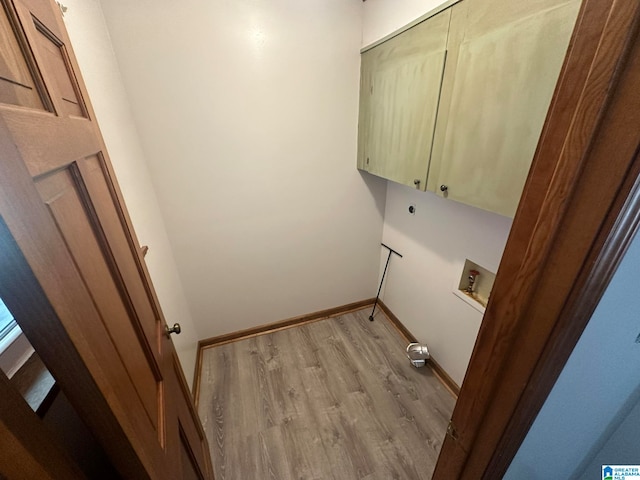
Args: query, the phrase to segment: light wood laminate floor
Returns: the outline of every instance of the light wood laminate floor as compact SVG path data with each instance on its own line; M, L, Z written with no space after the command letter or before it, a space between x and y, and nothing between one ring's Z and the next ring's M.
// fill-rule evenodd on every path
M377 314L375 322L368 322L368 309L203 350L199 410L211 450L216 480L351 480L430 479L453 408L455 400L428 367L417 369L411 366L405 354L406 342L383 314Z

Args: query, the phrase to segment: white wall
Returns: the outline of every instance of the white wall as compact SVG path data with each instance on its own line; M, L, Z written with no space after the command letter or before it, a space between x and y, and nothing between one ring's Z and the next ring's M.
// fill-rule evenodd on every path
M637 340L640 329L638 318L640 299L636 288L640 255L640 236L636 235L630 248L626 254L563 370L508 470L505 479L547 479L551 471L554 478L574 478L582 474L584 479L601 479L601 471L592 462L611 439L615 442L618 436L628 433L620 424L621 420L638 418L637 409L633 409L640 393L640 345ZM603 463L640 464L640 458L628 455L631 449L638 453L638 425L626 425L635 435L630 449L619 449L607 459L602 458Z
M252 0L140 0L107 0L102 5L180 274L199 333L205 338L367 298L375 294L385 194L385 182L356 171L356 152L362 0L273 0L265 3Z
M452 293L460 278L466 257L495 273L499 264L511 223L510 219L441 198L432 193L419 192L412 188L390 182L388 187L383 242L402 254L403 258L392 258L387 275L383 298L384 302L413 334L421 341L426 342L433 357L458 384L462 383L483 315ZM407 208L412 204L416 205L415 215L410 215Z
M406 25L445 2L447 0L368 0L364 3L363 14L363 26L362 45L366 46L373 43L381 38Z
M512 223L511 219L443 199L430 192L424 192L389 182L387 193L383 237L383 242L403 254L403 258L392 257L385 286L383 299L385 303L420 341L426 342L434 358L458 384L462 383L483 315L451 293L462 273L466 257L493 272L497 270ZM414 20L444 2L433 0L368 0L364 3L363 46L372 43ZM408 215L409 204L416 204L416 216Z
M192 319L182 286L148 170L144 153L141 148L125 91L98 0L65 0L64 3L68 8L64 18L81 70L122 191L140 243L150 247L146 261L164 313L169 323L180 322L184 332L173 339L188 381L191 382L199 333Z

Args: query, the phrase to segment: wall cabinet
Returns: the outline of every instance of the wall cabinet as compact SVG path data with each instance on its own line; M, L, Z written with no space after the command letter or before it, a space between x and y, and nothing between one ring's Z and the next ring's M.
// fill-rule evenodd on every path
M363 53L360 98L358 167L379 176L405 184L425 189L445 62L447 37L451 12L447 10L373 49Z
M559 74L581 1L539 0L533 3L513 0L465 0L362 54L363 87L380 75L380 62L375 60L391 40L402 46L406 35L416 28L443 20L447 22L445 51L440 59L431 47L423 49L423 59L433 64L423 70L436 72L446 59L435 105L413 94L400 80L397 84L398 93L376 104L375 96L361 92L361 107L359 147L359 167L377 175L406 184L413 184L409 171L421 182L417 186L454 200L510 217L515 213ZM415 169L417 152L421 152L421 174L428 174L426 185ZM436 114L434 122L415 123L423 117L415 111L421 109L424 117ZM385 85L386 91L393 91L393 87ZM383 118L382 112L394 112ZM401 102L390 107L389 102Z

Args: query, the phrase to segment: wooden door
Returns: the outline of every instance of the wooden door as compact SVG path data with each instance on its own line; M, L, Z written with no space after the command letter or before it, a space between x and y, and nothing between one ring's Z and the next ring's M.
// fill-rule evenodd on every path
M94 418L84 405L73 405L81 411L122 475L140 478L182 478L180 458L186 451L196 478L211 478L208 451L197 415L186 406L192 404L171 344L165 333L165 324L120 193L56 3L51 0L0 0L2 11L0 17L0 109L1 183L0 214L58 318L60 331L83 362L116 425L103 425L107 419ZM64 375L60 358L40 354L53 374L59 371L63 390L72 401L81 402L72 375ZM119 431L128 448L114 444L112 432ZM36 325L25 329L26 336L38 334Z
M455 61L448 62L443 95L438 118L438 129L434 142L434 167L430 172L429 189L455 200L510 217L514 216L535 151L567 48L580 3L576 0L531 2L497 0L481 2L466 1L453 6L449 50L456 50Z
M359 148L358 167L371 173L391 180L425 190L434 129L446 54L446 45L450 14L449 9L362 54L359 130Z

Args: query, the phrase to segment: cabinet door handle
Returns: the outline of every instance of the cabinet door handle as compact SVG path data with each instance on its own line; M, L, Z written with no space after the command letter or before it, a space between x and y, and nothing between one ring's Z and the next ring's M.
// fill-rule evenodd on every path
M448 190L448 186L443 184L440 187L440 191L445 192Z

